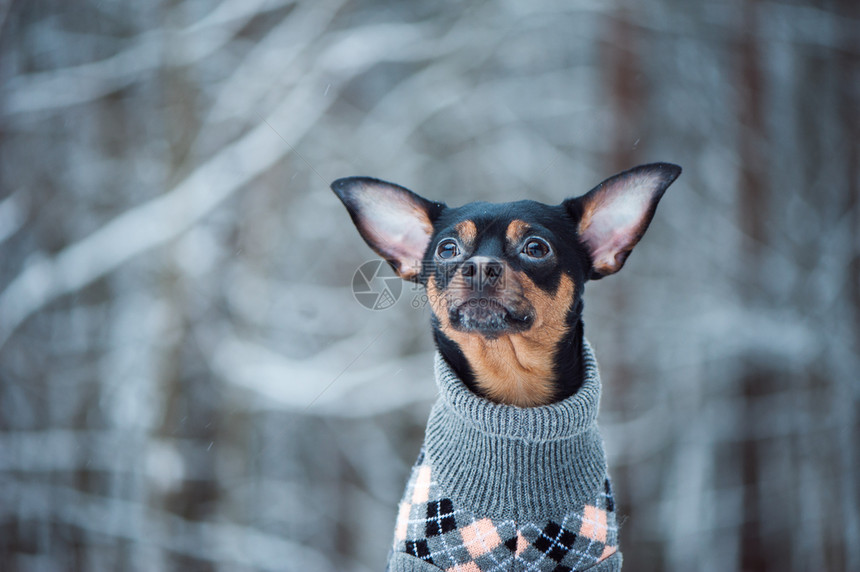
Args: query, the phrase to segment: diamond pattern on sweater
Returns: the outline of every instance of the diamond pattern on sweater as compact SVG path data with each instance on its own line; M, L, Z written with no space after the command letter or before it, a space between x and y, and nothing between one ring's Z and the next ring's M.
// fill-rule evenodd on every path
M432 564L433 562L430 552L428 548L428 544L426 540L407 540L404 545L406 553L426 561Z
M456 529L457 528L454 516L453 504L451 500L445 498L427 503L426 532L427 537L438 536Z
M401 504L395 529L394 550L411 554L448 572L506 572L513 569L529 572L560 572L586 569L611 556L617 549L617 530L611 486L608 480L590 504L574 508L562 518L531 522L487 518L456 505L434 478L431 466L423 452L414 468Z
M560 563L572 548L577 538L575 534L563 528L553 521L549 521L538 537L532 544L536 548L550 558Z
M476 558L488 553L502 543L501 539L496 528L491 519L485 518L464 527L460 531L464 544L472 557Z

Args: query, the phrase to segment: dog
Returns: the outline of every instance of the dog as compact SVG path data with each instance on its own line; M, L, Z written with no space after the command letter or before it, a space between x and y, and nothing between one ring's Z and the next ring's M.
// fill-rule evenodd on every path
M436 347L435 374L441 395L431 411L424 443L400 504L388 569L393 571L609 571L621 568L614 500L596 420L601 382L592 350L585 338L582 317L584 284L618 272L648 227L665 190L680 174L682 168L666 162L639 166L611 177L584 194L553 206L529 200L497 204L477 201L456 208L428 200L399 185L368 177L339 178L330 186L346 207L363 240L403 278L425 286Z

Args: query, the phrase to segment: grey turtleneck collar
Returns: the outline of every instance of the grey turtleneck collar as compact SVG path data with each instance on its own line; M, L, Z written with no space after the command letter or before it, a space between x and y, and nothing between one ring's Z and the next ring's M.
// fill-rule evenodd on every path
M527 408L498 404L478 396L469 390L440 355L436 355L435 370L440 396L431 412L426 434L425 450L435 470L435 476L454 500L487 517L531 520L561 516L589 501L603 488L606 477L606 462L602 441L596 424L601 388L598 368L590 345L585 341L583 345L584 382L576 393L565 400L544 406Z

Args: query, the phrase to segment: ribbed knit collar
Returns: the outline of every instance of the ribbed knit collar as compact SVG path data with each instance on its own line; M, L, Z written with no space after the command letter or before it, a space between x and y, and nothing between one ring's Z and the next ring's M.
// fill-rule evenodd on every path
M435 370L440 396L433 408L428 424L425 447L436 477L449 494L469 508L487 516L531 520L567 514L586 503L604 483L606 468L603 446L596 424L600 393L600 380L597 365L590 345L585 341L583 345L584 383L574 395L562 401L541 407L527 408L498 404L477 396L459 379L441 355L436 355Z
M440 390L442 400L449 406L453 413L462 417L463 422L482 432L529 440L542 440L570 438L594 426L599 406L600 392L600 378L591 347L587 341L583 344L584 382L576 393L565 400L544 406L526 408L500 404L479 397L468 388L453 371L441 354L436 353L435 366L436 380Z

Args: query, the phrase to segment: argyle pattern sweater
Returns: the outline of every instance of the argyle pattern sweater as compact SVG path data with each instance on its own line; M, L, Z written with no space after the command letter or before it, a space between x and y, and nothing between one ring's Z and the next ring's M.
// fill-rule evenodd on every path
M440 355L436 355L435 370L440 396L430 414L424 445L412 472L398 512L393 545L388 564L388 572L568 572L572 571L611 572L620 570L622 560L618 545L614 503L602 442L596 423L600 394L599 372L589 343L584 343L585 382L576 394L563 401L540 407L524 408L493 403L470 392Z

